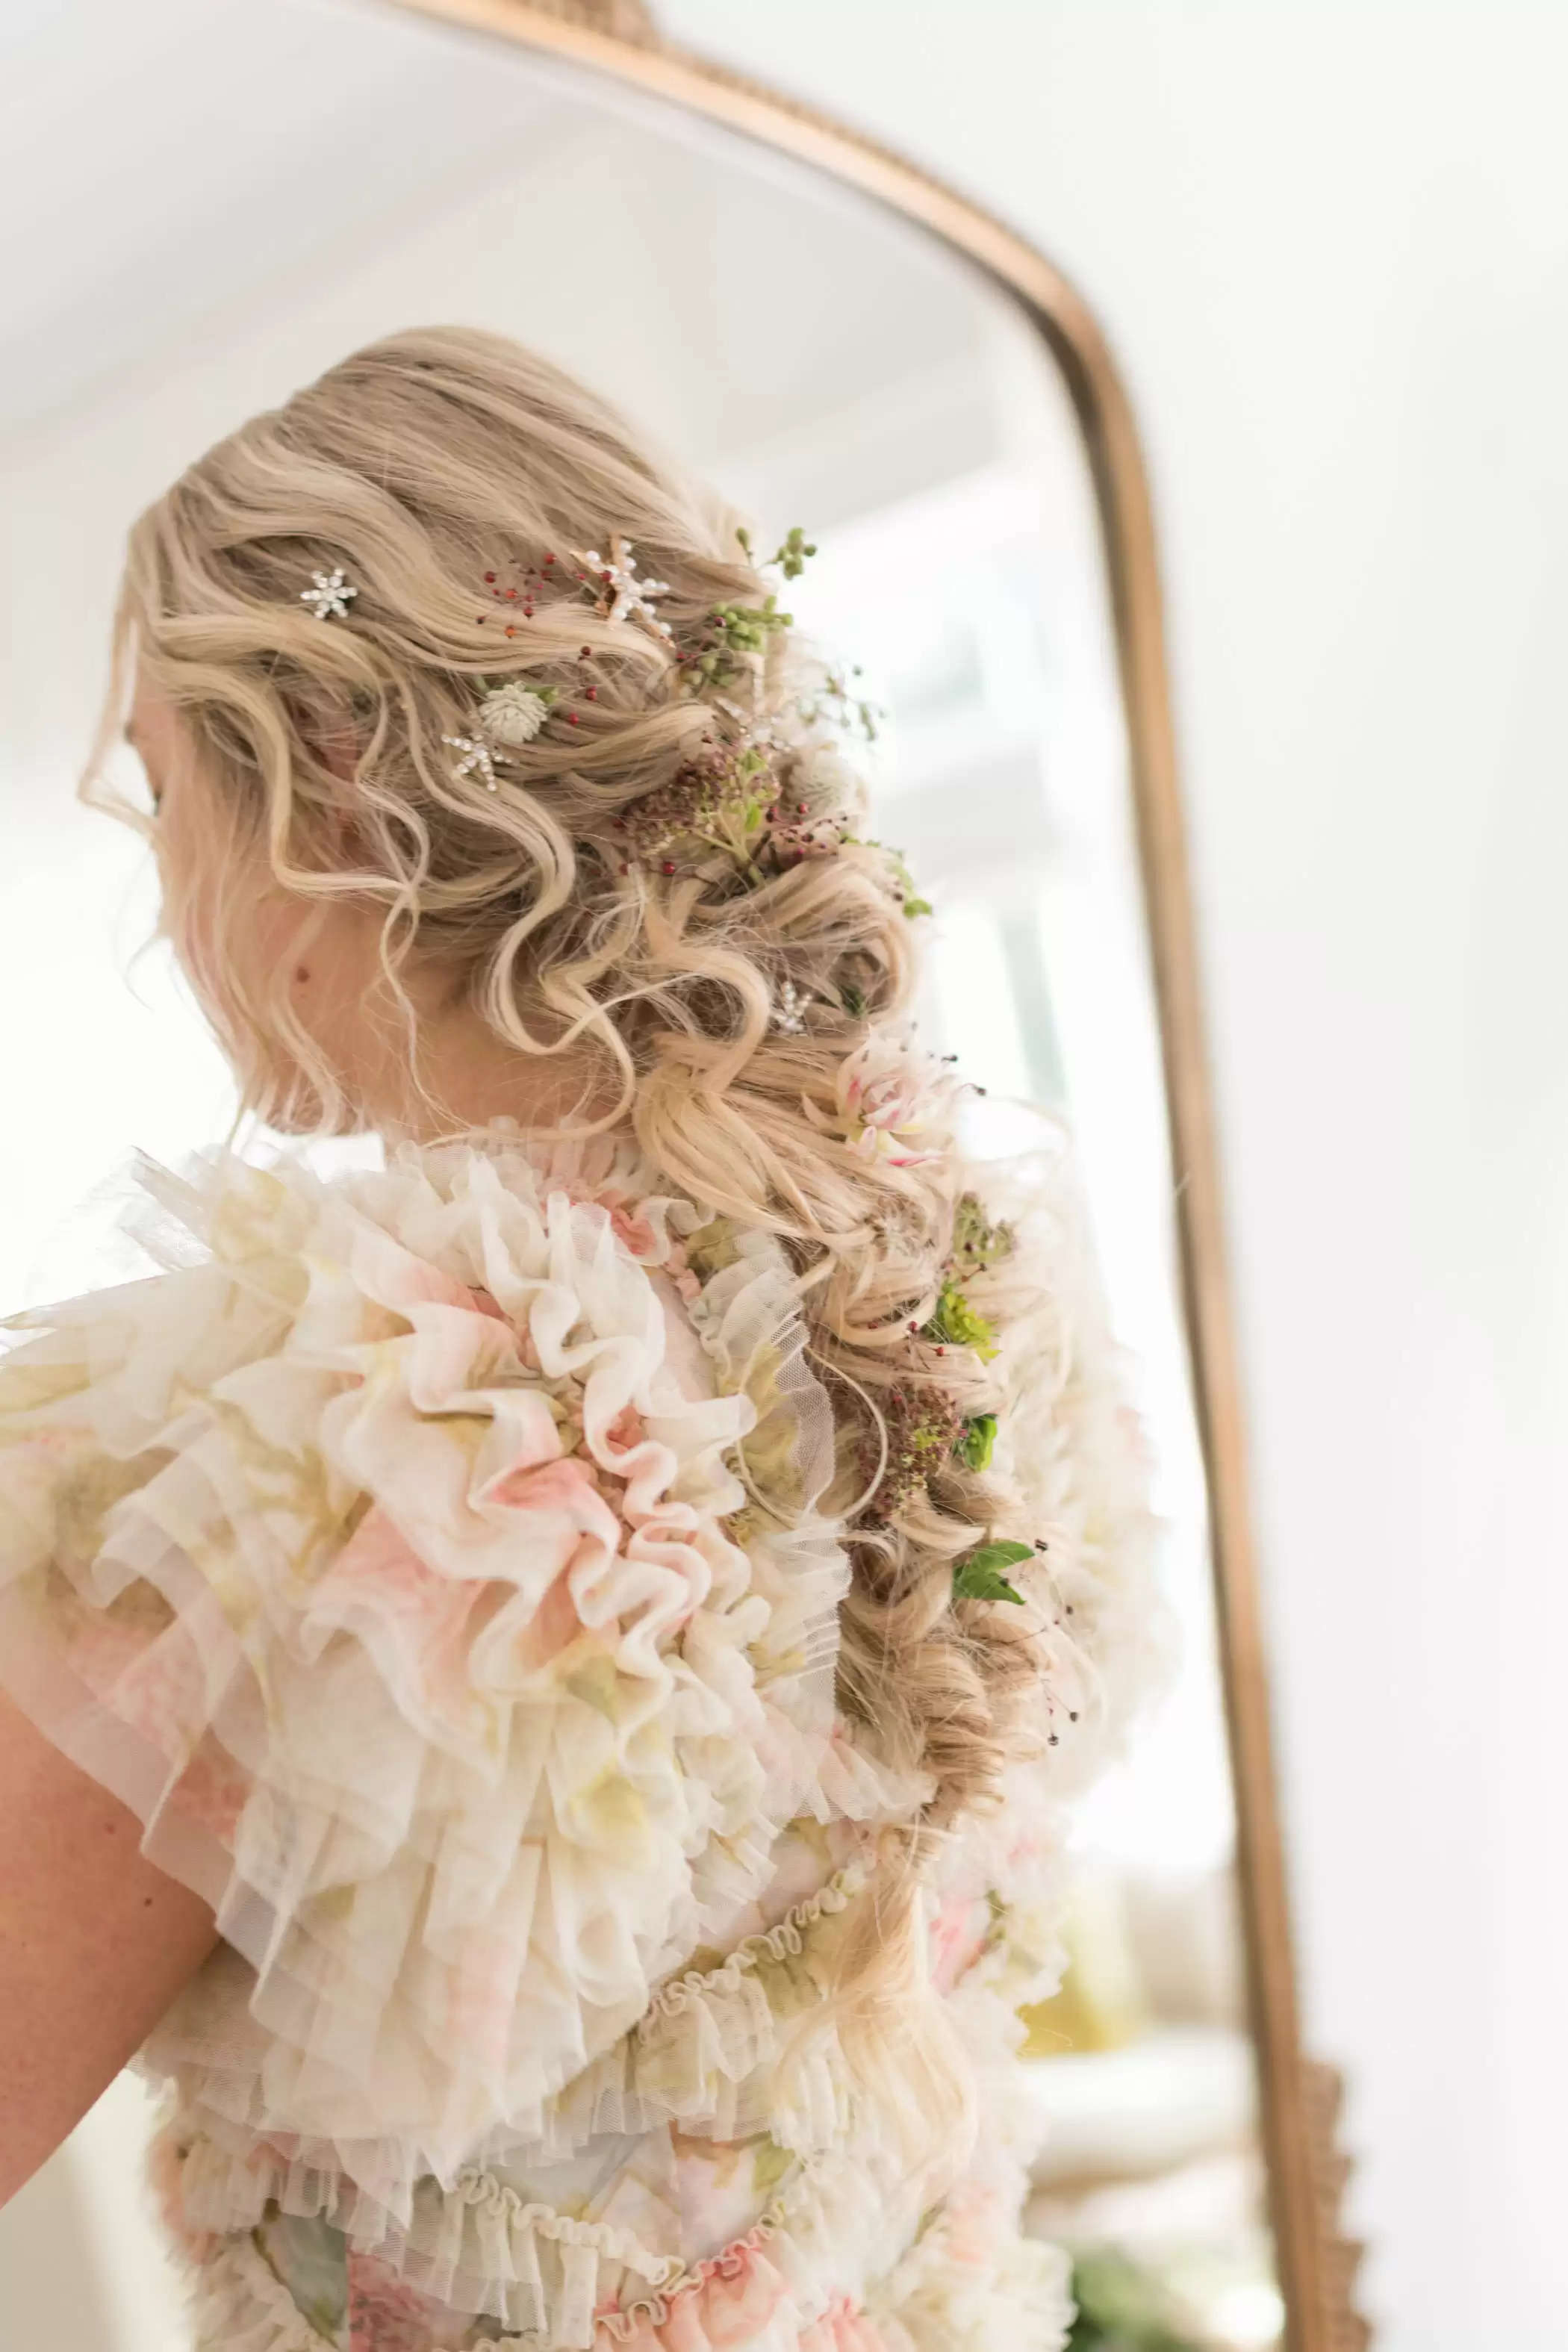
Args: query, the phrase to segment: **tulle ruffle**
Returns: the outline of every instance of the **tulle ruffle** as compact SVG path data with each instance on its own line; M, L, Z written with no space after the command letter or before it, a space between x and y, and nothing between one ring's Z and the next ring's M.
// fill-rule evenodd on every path
M335 1183L216 1159L194 1186L154 1173L152 1188L213 1255L156 1278L52 1310L0 1371L1 1642L7 1680L63 1747L141 1813L151 1855L213 1903L227 1948L177 2002L144 2054L149 2069L174 2074L200 2118L350 2179L387 2221L408 2223L422 2177L451 2182L476 2148L539 2124L557 2094L624 2041L661 1979L697 1947L717 1945L766 1883L776 1838L797 1811L886 1819L921 1795L847 1738L831 1706L843 1550L814 1507L831 1470L832 1419L805 1358L788 1268L764 1236L734 1234L700 1204L637 1190L633 1164L547 1175L519 1153L451 1147ZM687 1309L711 1389L671 1362Z
M836 2272L828 2245L847 2250L858 2230L876 2253L846 2265L851 2277L872 2269L888 2233L875 2223L866 2187L832 2176L803 2186L741 2237L661 2284L640 2284L608 2247L578 2241L574 2293L557 2301L537 2325L469 2334L464 2352L1061 2352L1071 2323L1070 2263L1060 2248L1022 2237L999 2198L977 2190L951 2198L897 2257L858 2285L823 2285ZM333 2341L309 2323L249 2237L240 2236L209 2253L195 2274L195 2352L334 2352Z
M748 1937L716 1968L681 1971L658 1988L636 2027L548 2103L531 2130L510 2132L496 2158L523 2147L531 2167L563 2163L587 2147L677 2122L688 2136L731 2142L767 2129L781 2147L802 2156L830 2147L849 2127L846 2080L834 2035L816 2036L781 2066L790 2026L822 2000L830 1984L841 1923L871 1878L868 1865L852 1862L766 1930ZM473 2295L469 2307L481 2309L493 2279L511 2274L509 2263L493 2269L484 2231L467 2225L483 2202L472 2194L473 2168L448 2191L431 2180L418 2183L405 2223L396 2224L379 2203L336 2170L284 2153L185 2107L170 2117L162 2137L175 2161L175 2206L187 2235L223 2235L257 2226L269 2209L300 2219L327 2219L357 2250L388 2254L397 2267L406 2240L420 2258L420 2284L447 2298Z
M1063 2248L1020 2234L1006 2201L988 2191L956 2194L866 2300L866 2315L888 2352L1062 2352L1074 2317L1070 2259Z
M320 1183L294 1165L262 1172L217 1157L190 1184L151 1171L145 1238L163 1274L41 1315L0 1371L0 1676L51 1737L141 1814L151 1855L214 1904L226 1940L165 2019L141 2062L179 2093L164 2144L173 2221L200 2261L200 2352L321 2352L321 2336L248 2234L289 2216L446 2316L428 2344L612 2352L1058 2352L1069 2317L1063 2257L1016 2236L1016 2214L1040 2116L1018 2063L1019 2006L1055 1989L1068 1799L1116 1749L1167 1668L1142 1461L1067 1161L973 1172L990 1211L1014 1220L1016 1247L965 1292L999 1324L997 1471L1013 1499L1004 1526L1048 1546L1017 1578L1046 1623L1048 1752L1012 1771L1003 1811L963 1822L930 1874L931 1961L986 2126L934 2219L900 2179L826 2021L800 2035L832 1985L836 1945L869 1879L878 1826L918 1812L932 1783L891 1769L834 1710L838 1610L849 1573L837 1527L819 1508L833 1470L834 1420L808 1362L790 1268L774 1243L658 1189L627 1146L526 1151L505 1141L405 1153L383 1173ZM758 2137L789 2177L777 2197L695 2185ZM794 1885L769 1896L792 1836Z
M311 2325L249 2240L239 2239L216 2252L195 2273L191 2301L194 2352L336 2352L336 2347Z

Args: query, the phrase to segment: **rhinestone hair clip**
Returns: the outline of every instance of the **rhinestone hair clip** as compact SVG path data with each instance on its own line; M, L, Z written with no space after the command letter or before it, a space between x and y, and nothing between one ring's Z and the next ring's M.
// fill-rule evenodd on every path
M317 571L312 575L313 584L299 592L300 600L312 607L316 619L324 620L331 616L347 617L348 602L359 593L356 587L349 583L342 568L338 567L331 572Z

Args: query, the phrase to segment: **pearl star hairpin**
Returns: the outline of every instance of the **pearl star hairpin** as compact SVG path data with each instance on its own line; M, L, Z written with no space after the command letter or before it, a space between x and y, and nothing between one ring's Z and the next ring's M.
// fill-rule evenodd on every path
M357 595L358 589L349 583L341 566L329 573L319 570L312 574L314 585L300 592L300 600L314 607L314 616L322 621L330 615L347 617L348 601Z
M482 739L461 734L442 736L442 742L461 755L452 765L453 777L458 781L473 773L478 773L485 790L494 793L500 789L490 748Z
M603 591L596 604L600 615L615 622L635 618L667 639L672 636L671 628L654 610L650 599L670 592L671 583L637 576L633 545L617 534L611 538L609 559L592 549L577 559L595 579ZM584 583L593 586L594 578Z

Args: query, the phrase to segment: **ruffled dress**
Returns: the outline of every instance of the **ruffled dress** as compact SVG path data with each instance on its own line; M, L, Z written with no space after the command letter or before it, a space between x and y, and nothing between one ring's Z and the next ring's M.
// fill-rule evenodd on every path
M0 1369L0 1682L60 1748L136 1812L151 1859L212 1905L222 1937L135 2062L163 2090L152 2177L189 2280L195 2352L1058 2352L1071 2317L1065 2258L1017 2229L1037 2106L1023 2090L1018 2007L1055 1987L1063 1802L1123 1722L1152 1643L1142 1457L1071 1226L1038 1184L1032 1298L1009 1328L1003 1440L1050 1558L1065 1677L1050 1703L1074 1729L994 1815L952 1840L925 1892L930 1978L971 2070L974 2143L935 2198L843 2063L826 1999L839 1940L877 1891L879 1846L931 1792L835 1712L837 1607L850 1574L839 1525L823 1513L835 1436L784 1254L773 1240L659 1188L626 1145L545 1150L503 1135L403 1151L382 1171L323 1179L292 1159L266 1170L216 1153L182 1179L143 1164L149 1276L20 1318Z

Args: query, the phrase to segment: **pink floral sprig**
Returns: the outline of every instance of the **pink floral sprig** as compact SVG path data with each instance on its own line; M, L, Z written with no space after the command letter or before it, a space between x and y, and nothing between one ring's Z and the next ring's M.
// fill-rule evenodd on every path
M835 1099L845 1139L860 1156L898 1167L916 1166L941 1157L945 1144L945 1117L953 1081L937 1059L906 1040L877 1034L846 1058L836 1076Z

